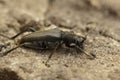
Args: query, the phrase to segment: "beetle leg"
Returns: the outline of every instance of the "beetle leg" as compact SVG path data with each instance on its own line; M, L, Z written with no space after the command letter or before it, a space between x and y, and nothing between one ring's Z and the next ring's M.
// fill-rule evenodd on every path
M0 57L6 56L6 55L16 49L25 45L27 45L25 43L23 44L21 44L11 49L0 54Z
M2 48L6 48L7 46L7 44L0 44L0 50L1 52Z
M48 58L45 63L46 66L47 64L51 58L54 53L57 49L62 43L58 43L56 47L54 49L50 54L48 57Z
M74 55L77 55L78 51L79 50L77 50L75 45L71 45L68 43L66 44L65 45L70 48L75 48L76 50L76 54Z
M36 30L30 27L28 30L22 31L15 35L16 36L9 37L3 34L0 34L0 36L2 36L9 39L14 39L20 35L26 32L30 32L28 31L33 32L37 31Z
M11 39L14 39L20 35L26 32L35 32L36 30L34 28L30 27L29 26L28 30L26 30L22 31L15 35L16 36L11 37Z
M87 56L90 58L88 59L94 59L96 57L94 56L89 54L82 49L78 47L75 48L77 48L81 51Z

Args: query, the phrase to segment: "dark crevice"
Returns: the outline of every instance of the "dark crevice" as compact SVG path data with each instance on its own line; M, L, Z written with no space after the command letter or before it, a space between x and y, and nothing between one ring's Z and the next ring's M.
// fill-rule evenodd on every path
M2 68L4 69L0 69L0 80L24 80L19 76L17 76L19 75L15 72L7 68Z

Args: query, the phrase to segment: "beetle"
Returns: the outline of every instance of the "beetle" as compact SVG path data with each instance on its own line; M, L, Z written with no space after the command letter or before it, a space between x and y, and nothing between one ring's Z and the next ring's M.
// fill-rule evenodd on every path
M3 53L2 52L2 56L4 56L8 54L10 52L18 48L18 47L22 47L22 46L34 49L51 49L51 48L55 50L60 46L63 44L67 45L65 46L71 48L77 47L75 48L77 48L88 56L92 57L84 51L84 49L83 44L86 39L86 37L80 36L78 36L71 32L65 31L63 31L57 28L47 30L43 31L35 31L35 30L31 28L32 29L27 30L30 31L30 30L34 33L31 33L22 37L18 42L18 46L15 47ZM24 30L23 32L21 32L9 39L13 39L15 38L21 34L25 32ZM53 51L49 56L47 62L46 60L46 64L52 56L53 55ZM7 38L9 37L5 36L3 37L7 37Z

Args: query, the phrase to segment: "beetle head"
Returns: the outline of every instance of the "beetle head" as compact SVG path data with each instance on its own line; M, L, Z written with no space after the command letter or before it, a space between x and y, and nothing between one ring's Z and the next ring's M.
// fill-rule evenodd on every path
M83 44L86 39L86 37L80 36L75 36L74 40L76 45L80 48L83 49L83 47L84 49Z
M66 42L64 43L68 45L66 46L78 46L78 47L83 49L83 44L86 39L86 37L80 36L77 35L72 33L67 32L65 33L64 33L63 37L63 41Z

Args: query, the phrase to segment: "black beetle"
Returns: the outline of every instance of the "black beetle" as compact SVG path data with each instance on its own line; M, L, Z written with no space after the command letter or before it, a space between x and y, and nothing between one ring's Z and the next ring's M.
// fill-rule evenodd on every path
M60 45L64 44L68 47L72 48L75 47L77 48L84 53L89 56L91 56L82 50L84 49L83 44L86 39L86 37L78 36L71 32L65 31L63 31L57 28L55 28L53 29L42 31L38 31L31 33L27 35L26 35L19 40L19 44L18 46L7 51L2 54L2 56L6 55L10 52L19 47L23 46L35 49L49 49L54 48L55 51ZM26 32L24 31L22 32L21 32L18 34L12 37L11 39L13 39L20 35L21 33ZM51 53L47 61L46 62L50 59L53 53ZM35 30L31 29L29 29L33 31Z
M63 31L57 28L53 29L43 31L39 31L29 34L25 36L20 40L19 44L22 44L27 43L23 46L30 47L30 46L26 46L28 45L31 45L31 46L33 48L37 48L36 47L41 49L42 48L46 49L44 48L51 48L49 46L50 42L52 45L52 43L56 44L54 43L63 44L63 43L68 47L74 47L74 46L70 44L74 44L82 49L83 49L83 42L84 42L86 38L81 36L79 37L72 33ZM36 46L32 46L33 45L34 45Z

